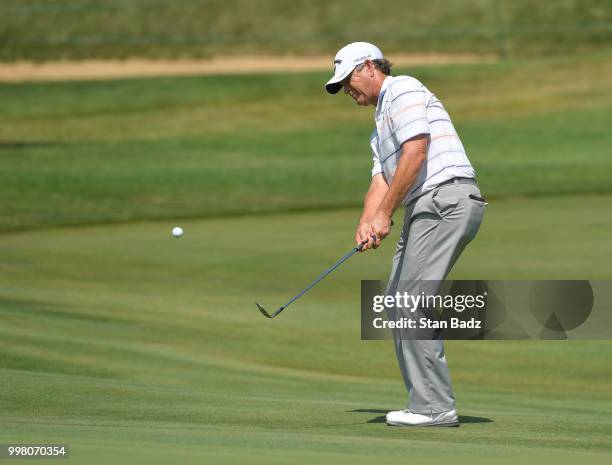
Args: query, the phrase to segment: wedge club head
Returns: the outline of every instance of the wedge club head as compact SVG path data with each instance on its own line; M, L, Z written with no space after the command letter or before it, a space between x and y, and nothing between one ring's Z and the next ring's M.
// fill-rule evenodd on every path
M256 302L256 304L258 308L263 315L268 318L273 318L281 312L286 307L280 307L278 310L271 314L268 313L263 306Z

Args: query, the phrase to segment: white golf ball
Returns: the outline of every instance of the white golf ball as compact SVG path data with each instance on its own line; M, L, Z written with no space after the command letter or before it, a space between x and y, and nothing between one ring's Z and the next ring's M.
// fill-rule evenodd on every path
M180 238L183 234L183 230L182 228L177 226L178 227L174 227L172 231L172 235L176 238Z

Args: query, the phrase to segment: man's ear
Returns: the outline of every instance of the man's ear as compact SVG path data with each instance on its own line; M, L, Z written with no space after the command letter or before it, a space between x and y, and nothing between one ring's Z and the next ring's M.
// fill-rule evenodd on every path
M369 75L373 75L374 71L375 71L375 67L374 63L370 60L366 60L366 66Z

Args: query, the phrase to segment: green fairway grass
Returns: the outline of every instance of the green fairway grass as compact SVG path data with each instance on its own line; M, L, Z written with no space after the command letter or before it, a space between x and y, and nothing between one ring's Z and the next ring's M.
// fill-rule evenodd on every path
M0 246L3 283L0 293L0 443L41 441L69 443L76 463L117 463L122 455L129 463L165 463L196 459L229 463L302 463L364 463L373 459L397 462L411 456L427 463L446 459L497 462L524 457L549 463L606 463L612 451L612 375L609 369L610 343L601 341L452 341L446 344L463 425L457 429L407 429L387 427L382 421L385 411L403 407L406 400L390 341L359 341L359 280L385 279L397 230L378 251L358 255L274 320L264 319L254 306L255 299L274 309L349 248L358 210L185 221L185 236L178 241L170 236L170 221L3 234ZM606 233L612 226L611 217L599 215L612 201L612 195L500 200L491 203L479 239L470 246L452 274L456 278L609 278L612 249ZM588 243L576 246L578 237L589 237Z

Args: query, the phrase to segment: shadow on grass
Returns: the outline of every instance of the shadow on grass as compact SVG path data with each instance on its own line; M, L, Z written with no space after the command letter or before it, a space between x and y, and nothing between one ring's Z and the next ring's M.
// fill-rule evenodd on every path
M62 144L56 142L36 141L28 141L30 142L22 141L0 141L0 150L20 149L39 148L58 146Z
M473 423L490 423L495 421L489 418L482 417L459 415L459 419L460 423L464 424ZM355 409L348 412L363 413L370 413L385 414L390 410L372 409ZM367 423L385 423L385 415L380 415L382 416L377 416L367 421Z
M89 312L76 306L63 303L57 303L28 299L6 297L0 296L0 315L12 315L22 317L35 318L39 318L41 323L53 318L69 321L84 321L98 323L115 323L132 325L134 322L124 318Z

